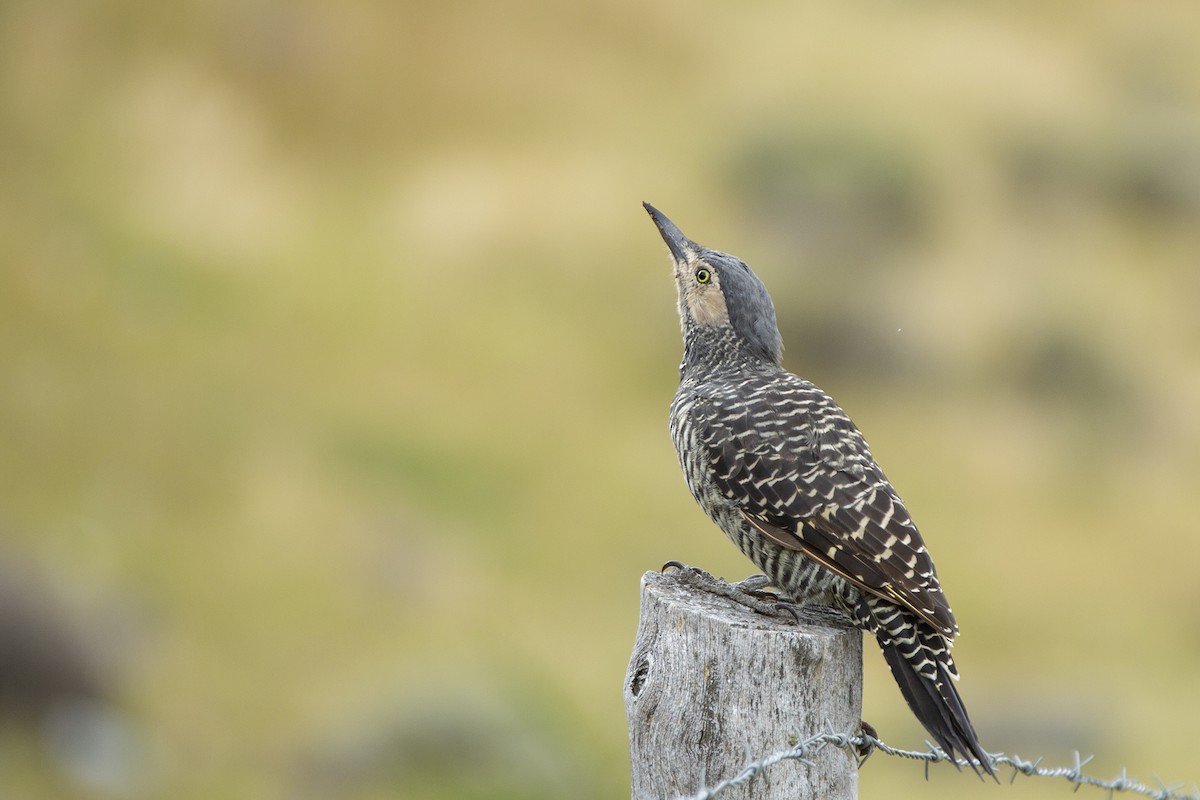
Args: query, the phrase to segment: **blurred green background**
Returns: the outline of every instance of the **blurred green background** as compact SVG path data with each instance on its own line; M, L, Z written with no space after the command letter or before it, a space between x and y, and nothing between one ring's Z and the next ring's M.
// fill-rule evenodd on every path
M773 289L791 369L821 384L853 414L923 529L964 632L957 649L964 696L988 748L1069 763L1072 750L1097 753L1094 772L1200 782L1192 735L1200 698L1200 546L1195 513L1200 466L1200 13L1193 2L566 2L4 2L0 20L0 795L17 798L607 798L628 795L627 739L621 693L643 572L674 558L735 578L752 570L687 496L665 428L681 348L667 254L639 201L651 200L699 242L743 256ZM1067 786L1041 779L999 789L957 772L875 757L862 770L862 797L1064 796ZM894 746L921 747L924 738L870 643L864 714Z

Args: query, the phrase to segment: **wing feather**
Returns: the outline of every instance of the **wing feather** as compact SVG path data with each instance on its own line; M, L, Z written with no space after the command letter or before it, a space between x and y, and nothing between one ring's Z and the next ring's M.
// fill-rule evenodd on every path
M903 503L877 464L857 427L831 398L812 384L788 373L782 381L777 373L770 376L751 376L708 393L693 406L693 423L708 456L717 488L763 536L783 548L800 551L861 589L907 607L949 636L958 630L921 535Z

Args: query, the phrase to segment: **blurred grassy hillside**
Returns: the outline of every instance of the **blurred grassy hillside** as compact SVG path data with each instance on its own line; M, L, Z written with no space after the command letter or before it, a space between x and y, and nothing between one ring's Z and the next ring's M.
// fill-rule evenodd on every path
M698 241L746 258L773 290L791 368L827 388L855 417L921 525L961 624L962 690L988 747L1064 762L1075 749L1096 753L1095 771L1200 781L1190 735L1200 702L1200 538L1195 515L1200 456L1200 14L1191 2L844 3L184 2L6 3L0 9L0 795L27 798L608 798L627 794L627 741L621 695L642 572L675 558L736 578L751 570L688 498L665 430L680 348L666 251L638 203L650 199ZM931 773L877 756L862 769L862 797L965 797L1000 792L946 768ZM864 714L893 745L916 747L925 739L870 646ZM1030 781L1002 790L1022 798L1061 797L1062 785Z

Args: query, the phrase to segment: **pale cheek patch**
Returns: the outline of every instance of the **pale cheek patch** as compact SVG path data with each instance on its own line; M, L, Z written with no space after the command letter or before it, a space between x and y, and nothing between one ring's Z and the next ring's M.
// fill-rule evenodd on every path
M714 282L703 286L690 285L687 290L686 301L691 315L697 324L703 326L718 326L728 323L728 313L723 294L718 284Z

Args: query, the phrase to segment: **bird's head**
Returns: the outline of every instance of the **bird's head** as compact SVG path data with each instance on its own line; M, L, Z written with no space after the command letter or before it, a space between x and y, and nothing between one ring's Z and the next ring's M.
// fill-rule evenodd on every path
M721 341L730 331L743 353L776 364L781 363L782 339L777 326L774 307L766 287L744 262L733 256L701 246L689 239L664 215L648 203L643 203L667 245L674 264L674 274L678 295L678 307L686 345L692 346L691 337Z

